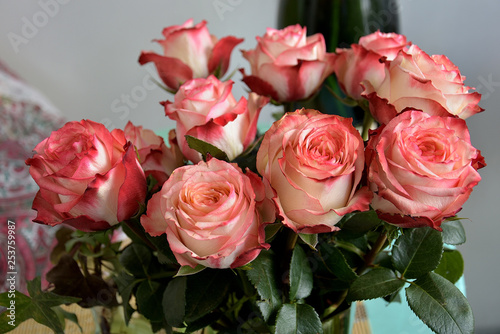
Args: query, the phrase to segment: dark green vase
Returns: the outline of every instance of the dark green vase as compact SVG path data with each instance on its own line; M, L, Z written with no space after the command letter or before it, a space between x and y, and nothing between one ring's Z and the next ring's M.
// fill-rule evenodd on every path
M379 30L383 32L399 32L399 0L280 0L278 15L278 27L282 28L296 23L307 27L308 35L319 33L324 35L328 52L334 52L337 47L347 48L353 43L357 43L360 37ZM317 109L324 113L340 115L346 117L352 117L354 125L362 124L363 112L359 107L354 108L346 106L335 99L324 86L317 95L311 100L296 104L297 108L303 107ZM332 75L325 83L329 85L340 95L340 91Z

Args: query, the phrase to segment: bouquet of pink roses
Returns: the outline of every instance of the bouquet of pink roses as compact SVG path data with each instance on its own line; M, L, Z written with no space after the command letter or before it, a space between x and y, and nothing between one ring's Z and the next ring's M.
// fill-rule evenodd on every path
M306 29L298 25L279 30L269 28L257 41L256 49L241 51L250 64L250 75L242 69L243 80L251 92L238 100L232 95L233 80L221 80L228 70L232 51L242 40L231 36L219 39L209 33L204 21L195 25L191 19L182 25L165 28L159 41L164 53L141 52L139 64L153 62L166 90L175 95L162 104L166 116L177 123L166 139L129 122L124 129L107 130L104 125L88 120L69 122L35 147L33 157L25 161L40 189L33 202L37 223L69 226L58 231L59 246L53 250L54 266L46 276L51 288L42 290L38 279L29 283L24 314L62 333L62 326L53 309L59 304L76 302L83 307L103 306L112 308L122 306L126 324L139 314L150 322L152 331L189 332L205 329L220 333L332 333L339 330L339 318L356 301L378 298L393 302L404 288L410 309L435 333L473 333L473 315L466 298L454 284L463 275L463 259L453 246L465 242L464 229L456 215L481 178L477 170L486 165L480 151L472 146L465 118L480 112L480 94L466 86L458 68L445 56L430 56L399 34L378 32L362 37L357 44L328 54L322 34L306 36ZM356 128L350 119L296 106L313 97L324 84L345 104L364 108L365 117L362 128ZM284 111L263 135L256 128L262 108L269 103L285 105Z

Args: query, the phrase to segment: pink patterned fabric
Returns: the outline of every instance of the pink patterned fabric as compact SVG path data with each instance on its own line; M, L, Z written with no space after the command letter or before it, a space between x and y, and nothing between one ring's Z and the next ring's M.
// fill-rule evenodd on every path
M50 252L55 243L54 236L56 229L41 225L32 223L32 219L36 216L36 212L31 209L31 203L39 188L30 176L24 161L32 155L32 150L36 144L45 138L54 130L62 126L63 120L49 102L38 92L21 80L0 62L0 292L6 291L9 287L6 281L7 273L12 271L7 260L8 250L8 220L15 222L15 257L16 287L19 291L26 292L26 281L43 274L50 269Z

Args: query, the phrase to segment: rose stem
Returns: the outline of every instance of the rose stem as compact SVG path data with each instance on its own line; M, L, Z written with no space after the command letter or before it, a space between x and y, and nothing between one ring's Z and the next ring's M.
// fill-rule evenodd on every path
M375 258L378 254L384 247L385 243L387 239L387 235L385 231L383 232L381 232L381 233L371 249L364 257L364 264L356 270L357 275L361 275L366 269L372 265Z
M365 109L363 122L362 135L362 139L365 141L367 141L369 136L369 130L371 127L374 121L374 120L370 112L370 111Z

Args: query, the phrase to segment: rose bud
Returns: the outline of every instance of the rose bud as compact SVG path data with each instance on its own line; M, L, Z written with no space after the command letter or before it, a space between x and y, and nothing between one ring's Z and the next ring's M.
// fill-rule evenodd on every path
M476 169L485 166L484 160L479 151L471 145L469 132L464 120L453 117L432 116L420 111L408 110L390 121L387 125L376 130L369 140L366 152L369 185L375 194L372 205L382 219L401 227L416 227L429 226L437 230L441 230L440 226L443 220L456 214L468 198L473 188L482 179Z
M207 162L201 162L196 165L186 165L175 170L164 184L160 192L156 193L148 203L147 214L141 217L141 223L147 232L153 236L166 235L170 247L180 265L194 267L199 264L213 268L235 268L245 265L257 257L261 250L270 247L265 242L264 223L273 223L277 215L272 199L273 193L257 175L248 170L245 175L237 165L212 158Z
M251 70L251 75L247 75L241 70L244 76L242 80L247 84L250 89L260 95L269 96L277 102L288 102L308 99L319 90L323 82L333 71L334 55L326 52L325 40L321 33L306 37L306 28L299 25L293 25L280 30L269 28L264 36L256 38L258 43L255 49L242 52L244 57L250 62Z
M160 77L167 87L175 91L186 81L195 78L202 78L206 77L210 74L215 74L220 78L226 73L229 66L231 52L235 46L244 40L232 36L228 36L219 40L214 36L210 34L206 26L207 22L203 21L195 25L193 24L193 20L189 19L183 25L176 25L168 27L163 30L164 40L156 40L163 48L163 56L149 51L143 51L139 58L139 63L143 65L150 62L154 62Z
M124 130L125 136L127 140L132 142L136 149L139 161L145 173L146 177L150 175L154 177L160 187L166 181L173 170L180 166L184 165L184 159L176 140L175 135L175 130L169 131L169 139L170 147L167 147L162 137L158 136L151 130L145 129L141 126L135 126L129 121Z
M105 229L131 217L138 212L139 206L145 202L146 192L146 182L145 175L136 157L134 147L126 139L122 130L117 129L110 132L102 124L87 120L76 122L68 122L60 129L54 132L35 147L33 157L26 160L31 175L40 188L33 202L33 209L38 212L34 221L53 226L63 223L84 231L95 231Z
M254 93L250 93L248 100L243 97L237 102L231 92L233 81L222 82L213 76L203 79L193 79L181 86L174 98L174 102L167 101L164 103L166 116L176 121L176 129L177 139L181 150L185 157L195 163L202 160L201 154L191 148L190 149L184 135L190 135L213 145L225 152L230 160L242 153L255 139L258 117L263 106L267 104L269 99L258 95Z
M352 125L352 120L335 115L327 115L315 110L303 109L285 115L270 128L265 134L257 155L257 169L264 179L267 179L277 194L275 200L284 224L299 233L319 233L339 230L335 225L346 213L368 210L372 194L365 186L358 190L364 167L364 148L363 141L359 133Z

